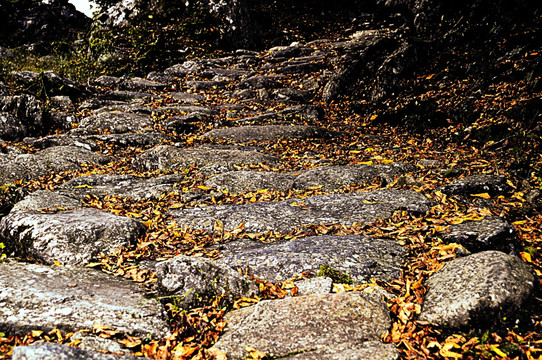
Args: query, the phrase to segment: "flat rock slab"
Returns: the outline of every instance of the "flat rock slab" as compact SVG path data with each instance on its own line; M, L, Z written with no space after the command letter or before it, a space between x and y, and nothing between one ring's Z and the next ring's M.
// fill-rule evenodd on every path
M125 356L105 354L99 352L91 351L75 348L69 346L52 343L46 343L40 342L27 346L18 346L13 348L12 360L139 360L143 358L132 356Z
M146 130L148 131L153 129L154 124L150 117L143 115L128 113L117 112L113 113L107 112L99 113L99 114L83 118L78 128L71 130L70 134L81 135L95 134L105 130L109 131L112 133L124 133L142 131Z
M323 185L324 189L331 190L339 188L343 186L355 184L362 184L377 179L384 182L385 184L393 182L395 178L416 169L413 165L401 163L395 163L393 164L369 166L365 165L337 166L320 166L309 170L299 175L296 179L293 186L297 189L302 189L314 186Z
M78 146L55 146L44 149L34 154L22 154L18 155L8 154L6 155L0 154L0 167L2 170L0 173L0 184L9 183L19 179L29 180L38 178L48 172L63 171L71 171L79 169L81 164L103 165L108 163L112 159L105 155L98 154Z
M88 140L92 141L97 140L125 147L132 146L140 146L155 145L160 143L165 140L170 140L171 138L165 134L153 132L135 133L131 133L113 134L103 134L89 135L84 137L88 142Z
M48 331L57 328L63 331L73 331L83 329L92 329L96 323L113 327L117 330L140 336L148 336L159 338L167 336L169 331L162 305L156 300L145 297L143 289L136 284L128 280L111 276L89 268L58 266L51 267L42 265L21 263L9 261L0 263L0 331L10 334L24 334L33 329Z
M294 360L365 360L369 359L374 360L397 360L401 357L399 352L394 344L384 343L380 341L367 341L360 344L352 344L350 348L345 350L339 351L328 349L321 349L307 352L286 357L281 359Z
M145 231L144 225L133 219L114 215L92 208L82 208L73 210L62 211L54 213L44 213L33 211L20 211L12 212L0 220L0 242L4 243L7 253L23 257L28 257L45 264L53 264L58 261L64 264L83 265L88 263L98 255L112 253L118 248L134 243Z
M60 209L75 209L83 207L83 203L75 198L67 196L58 192L52 191L38 190L26 196L20 201L16 203L12 210L12 214L18 211L25 211L23 210L31 211L54 210L56 211Z
M356 282L366 282L373 279L388 281L399 276L404 261L403 257L408 251L403 247L390 240L379 239L362 236L315 236L266 244L256 241L245 240L250 244L237 244L240 242L231 242L219 248L224 257L218 260L232 267L244 269L248 266L252 275L273 282L286 280L309 270L312 275L316 275L323 264L348 275Z
M232 193L241 193L245 191L253 191L267 189L281 191L285 191L291 188L294 183L295 177L291 175L283 173L269 172L245 171L231 171L219 174L208 179L205 183L206 186L212 187Z
M241 359L246 355L245 347L249 346L263 352L270 357L284 356L297 352L320 350L326 352L342 352L369 341L378 341L380 337L391 325L390 315L386 304L379 295L360 292L347 292L343 293L304 296L278 300L261 302L253 306L230 312L225 318L227 325L224 333L214 347L227 353L229 359Z
M476 175L473 175L453 182L445 186L440 190L447 195L466 194L470 194L487 193L491 195L495 195L504 194L512 189L507 183L506 177L486 174L480 174Z
M250 125L246 126L215 129L208 132L202 136L214 139L232 140L236 142L244 143L252 141L257 141L276 140L282 138L287 139L301 139L324 138L332 137L334 133L322 128L313 126L297 125L288 126L274 125Z
M463 327L481 325L485 328L488 323L496 322L503 317L511 315L518 311L530 295L533 289L535 278L531 273L528 265L518 258L498 251L487 251L474 254L466 257L453 260L442 269L427 280L426 284L429 288L419 319L438 327L458 329Z
M506 252L514 251L517 242L516 235L516 231L514 227L504 219L497 216L490 216L478 221L469 221L459 224L450 226L450 232L441 234L442 240L448 243L459 243L471 252L475 252L487 250L500 250Z
M244 277L227 265L209 259L192 257L180 255L172 259L161 262L156 265L156 269L158 280L158 290L161 296L172 297L177 297L179 305L186 309L204 305L219 295L223 295L225 299L231 303L235 300L243 296L254 296L259 294L258 287L251 281Z
M109 195L128 197L139 200L149 198L156 198L163 194L175 191L174 184L181 181L185 178L183 175L177 174L168 175L155 178L143 178L127 175L95 175L77 177L61 185L58 189L69 192L80 197L90 194L98 196Z
M327 223L335 223L349 225L357 222L367 224L373 222L379 218L386 218L390 216L397 210L405 210L418 214L425 213L430 209L431 201L421 193L408 190L382 190L361 193L343 194L334 194L275 202L263 202L244 205L224 205L174 210L169 212L178 225L204 229L212 233L216 219L222 221L226 231L231 231L245 221L245 230L250 233L273 231L288 233L296 228L305 225Z
M166 145L161 145L146 151L141 154L134 160L134 164L139 167L146 170L165 169L179 169L189 166L193 164L199 167L211 167L215 169L215 173L230 171L234 169L233 165L240 164L251 165L249 164L267 163L271 165L277 164L280 160L276 157L259 152L250 150L226 149L182 149L177 147Z

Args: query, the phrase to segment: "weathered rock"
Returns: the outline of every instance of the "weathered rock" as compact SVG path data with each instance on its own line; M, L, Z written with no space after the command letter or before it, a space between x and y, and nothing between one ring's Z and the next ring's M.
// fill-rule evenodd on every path
M128 90L139 91L150 91L148 90L159 91L164 90L167 86L167 85L159 82L140 78L139 77L135 77L124 81L119 85L120 88Z
M423 195L414 191L394 190L383 190L369 192L349 194L335 194L282 201L278 202L264 202L245 205L225 205L175 210L169 212L179 225L188 226L212 231L216 219L223 221L225 230L231 231L245 221L245 230L250 233L273 231L288 233L296 228L305 225L325 223L351 224L356 223L370 223L379 218L387 218L396 210L405 210L419 214L424 213L429 210L431 201Z
M0 139L11 141L16 141L20 140L27 135L27 129L16 117L9 113L2 112L0 115Z
M28 195L22 200L20 201L13 207L12 212L21 211L40 211L51 210L57 211L60 209L75 209L83 207L83 203L77 199L65 195L58 192L52 191L38 190Z
M279 112L279 115L287 120L292 121L298 120L315 122L320 120L324 117L324 113L323 108L312 105L297 105L295 106L287 107Z
M77 146L54 146L40 151L34 154L0 154L0 166L3 170L0 174L0 183L4 184L12 182L19 179L27 180L37 178L49 171L69 171L79 169L81 164L103 165L109 162L110 158L105 155L95 153Z
M313 126L297 125L290 126L270 125L248 125L248 126L214 129L204 134L203 136L215 139L224 139L231 140L242 143L246 142L255 141L277 140L281 138L288 139L299 139L322 138L332 137L333 133L323 128Z
M83 265L88 263L99 255L113 253L117 248L134 243L145 232L145 227L139 222L130 218L117 216L91 208L80 208L54 213L44 213L33 211L20 211L12 212L0 220L0 242L4 243L6 253L24 257L28 257L45 264L53 264L58 261L64 264Z
M220 168L216 173L234 170L233 165L240 164L256 164L266 162L272 165L278 163L279 159L273 156L254 151L247 151L232 149L183 149L167 145L161 145L146 151L139 155L134 161L134 165L147 170L162 169L178 169L186 167L192 164L201 167L212 167Z
M161 296L169 297L174 296L179 299L181 305L186 309L203 305L210 301L217 296L222 295L227 301L232 302L236 299L245 296L253 296L259 293L258 288L254 283L244 277L227 265L219 263L209 259L179 255L172 259L161 262L156 265L158 281L158 290Z
M450 231L441 235L442 240L448 243L459 243L471 252L475 252L487 250L499 250L505 252L513 252L516 246L516 232L514 227L505 220L497 216L491 216L479 221L470 221L455 225L450 225Z
M426 285L429 287L419 319L426 322L439 327L457 329L469 326L488 327L506 316L512 316L517 313L530 295L534 286L534 277L531 273L529 266L516 257L497 251L485 251L451 261L442 269L427 280Z
M482 174L474 175L455 181L445 186L440 190L447 195L466 194L488 193L490 195L498 195L507 193L512 188L507 183L506 177L502 176Z
M43 115L41 107L36 98L30 95L16 95L14 96L0 96L0 113L8 113L15 117L18 124L19 130L15 132L16 138L7 140L19 140L24 134L28 135L32 134L36 135L41 133L43 126ZM12 120L6 119L6 124L14 122Z
M351 349L363 348L372 345L379 350L393 351L390 347L379 342L380 336L392 325L385 301L378 295L359 292L342 292L344 293L304 296L272 301L263 301L253 306L234 311L226 315L227 327L219 341L215 344L215 348L226 352L230 359L243 358L246 354L245 346L250 346L272 357L280 357L298 352L313 351L320 351L327 354L347 352ZM347 359L343 356L338 359Z
M355 184L363 184L377 179L381 181L385 184L392 183L394 179L408 172L415 170L414 166L402 163L394 163L394 164L370 166L364 165L340 166L320 166L309 170L299 175L295 181L293 187L297 189L307 188L313 186L323 185L325 189L330 190L339 188L343 186Z
M287 88L278 89L272 92L275 100L283 102L291 102L289 101L298 102L306 102L312 98L312 93L308 91L299 89Z
M27 346L17 346L13 348L12 360L137 360L142 358L132 356L128 356L104 354L99 352L86 350L79 348L74 348L69 346L52 343L45 343L40 342Z
M46 92L48 96L64 95L69 97L73 100L78 99L84 96L89 94L88 90L78 83L69 78L63 78L59 76L56 72L52 71L44 71L40 77L41 84Z
M43 137L38 139L34 138L27 138L23 139L23 142L29 145L31 145L37 149L43 149L52 147L63 146L70 146L79 147L89 151L99 151L100 149L96 142L80 137L67 135L65 134L57 136L55 135Z
M80 122L79 118L73 114L69 112L61 111L57 111L55 112L45 113L44 119L44 123L47 129L60 130L70 130L76 124Z
M123 133L152 130L154 125L152 121L148 116L126 113L100 113L100 114L88 117L82 119L78 128L72 130L70 133L76 135L80 135L97 134L99 131L108 130L114 133Z
M331 293L333 285L333 281L331 278L327 277L320 276L320 277L304 279L299 281L294 282L297 289L297 293L299 296L312 295L323 294L327 294Z
M169 333L163 308L157 300L146 298L143 289L133 282L125 279L111 276L89 268L80 267L58 266L50 267L42 265L21 263L10 261L0 263L0 331L10 334L23 334L34 329L48 331L57 328L63 331L71 331L83 329L92 329L95 323L110 326L118 330L141 336L164 337Z
M280 83L276 82L284 77L282 76L257 75L249 78L240 82L237 86L238 89L250 89L254 90L263 88L268 89L276 88L280 87Z
M197 81L187 81L186 84L189 88L196 90L224 89L227 85L228 83L225 81L210 81L201 80Z
M183 103L192 104L200 101L204 101L205 97L201 95L182 92L172 92L168 94L176 101Z
M99 336L82 332L77 332L70 337L70 341L74 342L77 341L77 348L82 350L89 351L95 351L112 353L117 354L124 354L126 355L130 353L129 349L123 347L121 344L113 339L99 337Z
M244 171L232 171L228 172L222 173L208 179L205 183L206 186L215 187L219 190L225 190L231 193L241 193L245 191L253 191L267 189L281 191L285 191L291 188L294 182L295 177L291 175L282 173L270 172Z
M108 195L112 195L128 197L139 200L149 198L156 198L163 194L175 191L174 184L183 180L185 176L178 174L167 175L155 178L143 178L127 175L100 175L96 174L92 175L78 177L63 184L57 189L67 191L82 197L87 194L91 194L99 196Z
M170 137L162 133L154 132L146 132L142 133L132 133L93 135L88 135L83 137L87 141L98 140L107 143L116 144L114 145L125 147L132 147L141 146L156 145L161 143L162 141L171 139Z
M100 76L94 80L93 85L101 87L107 87L111 88L115 87L116 88L123 80L124 79L119 77L106 75L102 75Z
M231 242L219 248L224 255L219 261L234 267L242 269L249 268L252 275L272 282L283 281L308 271L313 275L317 274L321 266L326 266L350 276L351 280L357 282L366 282L372 279L388 281L399 276L401 267L404 263L403 256L407 253L406 249L392 241L361 236L315 236L266 244L247 240L249 247L245 244L239 248L237 242Z

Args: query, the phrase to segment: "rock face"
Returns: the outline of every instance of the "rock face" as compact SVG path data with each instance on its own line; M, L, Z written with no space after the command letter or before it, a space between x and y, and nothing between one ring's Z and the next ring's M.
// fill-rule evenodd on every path
M165 320L163 308L157 300L147 299L139 286L127 280L113 277L88 268L59 266L53 267L9 261L0 263L0 331L16 334L24 334L29 330L38 328L51 330L56 328L66 331L81 329L92 329L95 323L111 326L116 329L141 336L163 337L168 334L168 326Z
M196 258L180 255L172 259L156 264L158 280L158 289L161 295L169 297L173 296L177 297L184 308L187 309L200 306L217 296L222 295L230 302L243 296L255 296L259 292L257 286L227 265L222 265L209 259L201 258Z
M244 222L246 232L256 232L275 231L286 233L304 225L327 223L352 224L356 222L361 223L370 223L380 217L385 218L389 216L396 210L401 209L420 214L428 211L431 203L426 197L413 191L384 190L379 191L351 194L335 194L276 202L257 203L246 205L222 205L210 207L176 210L169 211L173 218L178 224L212 231L216 220L222 221L225 229L231 231Z
M429 278L426 284L429 288L419 320L425 321L433 325L447 328L458 329L470 326L484 326L501 318L519 311L529 296L534 286L534 277L531 273L529 267L518 258L498 251L486 251L451 261L441 270Z
M229 313L226 318L228 324L224 334L214 346L227 353L229 358L236 359L244 357L246 353L245 346L249 346L263 352L269 356L281 357L291 354L307 352L300 357L304 359L317 358L332 359L331 354L340 359L347 359L348 355L360 349L362 354L380 354L384 360L396 358L397 350L391 345L379 343L380 336L390 327L391 323L386 303L377 295L358 292L305 296L273 301L267 301ZM311 351L320 351L316 357L311 357ZM298 359L293 355L291 359Z
M318 236L296 239L291 241L267 244L263 244L257 241L247 241L241 244L237 242L230 243L220 247L220 251L226 256L219 261L242 270L248 267L252 275L272 282L285 280L309 271L315 276L323 265L344 273L351 277L354 282L365 282L375 279L388 281L399 276L400 271L403 261L402 256L406 254L405 248L388 240L376 239L360 236Z

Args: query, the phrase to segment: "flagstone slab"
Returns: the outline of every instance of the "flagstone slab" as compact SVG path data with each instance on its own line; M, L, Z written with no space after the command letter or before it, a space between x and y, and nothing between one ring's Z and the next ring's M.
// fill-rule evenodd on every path
M83 329L92 329L95 324L110 326L114 329L143 337L148 336L161 339L169 334L169 328L165 318L165 312L159 301L145 296L144 290L134 282L102 273L91 268L64 266L49 266L7 261L0 263L0 331L9 334L23 334L34 329L49 331L56 328L65 331L73 331Z
M95 174L91 175L78 177L70 180L58 187L59 190L67 191L79 197L83 197L88 194L92 194L97 196L110 195L128 197L139 200L149 198L156 198L163 194L175 191L175 183L181 182L186 176L179 174L166 175L154 178L144 178L128 175L111 175Z
M198 148L196 149L185 149L168 145L161 145L145 151L134 160L134 165L145 170L166 169L178 169L193 165L200 167L211 167L216 169L214 173L224 172L234 170L234 165L241 164L249 165L251 164L266 163L272 165L277 164L280 160L279 158L253 150L229 149Z
M314 277L319 271L321 266L326 266L349 276L353 282L365 282L375 279L386 281L399 277L404 260L403 256L408 253L407 249L397 244L393 241L356 235L349 236L318 236L298 238L290 241L282 241L265 244L258 241L246 240L230 242L217 248L225 256L217 261L242 270L248 268L251 275L273 282L282 281L292 278L308 271Z
M388 218L397 210L405 210L415 214L423 214L430 209L431 201L421 193L408 190L380 190L370 192L343 194L334 194L274 202L264 202L242 205L222 205L174 210L168 212L178 225L202 229L212 232L216 220L220 220L224 225L224 230L231 231L244 222L245 231L252 233L275 231L287 234L296 228L313 224L332 223L350 225L357 223L367 224L373 222L379 218Z
M202 136L214 139L231 140L242 143L253 141L257 141L276 140L281 138L288 139L298 139L327 138L332 137L334 133L322 128L313 126L299 125L284 126L282 125L247 125L247 126L213 129Z

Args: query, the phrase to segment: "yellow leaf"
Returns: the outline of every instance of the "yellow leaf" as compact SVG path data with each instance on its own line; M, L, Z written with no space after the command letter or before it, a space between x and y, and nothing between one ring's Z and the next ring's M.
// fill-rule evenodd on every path
M531 263L532 261L531 254L530 254L526 252L520 252L520 255L522 259L526 262Z
M426 75L426 80L428 80L432 79L435 75L436 74L431 74L427 76Z
M352 154L358 154L362 152L359 150L350 150L349 153Z
M506 358L508 355L499 349L497 345L491 345L490 347L493 352L499 356Z
M485 199L489 199L491 198L489 194L487 193L482 193L478 194L471 194L471 196L476 197L484 198Z
M370 118L370 120L374 120L379 116L377 115L372 115Z
M382 162L382 164L389 164L394 162L393 160L387 159L383 159Z
M248 351L251 357L251 359L256 360L258 360L266 358L266 354L260 351L246 345L245 350Z
M366 148L365 151L368 152L372 152L376 150L373 148Z
M128 212L127 215L130 215L128 216L139 218L143 216L144 215L138 214L140 213Z
M515 225L523 225L527 223L527 220L522 220L520 221L516 221L511 224Z
M61 264L58 260L54 260L54 265L57 266L62 266L62 262Z
M446 357L458 358L462 358L462 354L454 353L456 352L450 351L450 350L454 348L460 348L460 346L454 343L447 343L442 346L442 347L439 352L441 356Z
M149 220L147 221L143 221L141 222L144 226L149 227L151 226L153 222L151 221L153 220Z
M199 185L198 188L205 191L210 189L212 188L207 186L201 185Z
M367 166L373 165L373 162L371 161L366 161L364 162L356 162L356 164L365 165L369 165Z
M32 337L40 337L43 333L43 331L35 330L33 330L31 331Z
M516 186L509 180L506 181L509 186L510 186L514 189L516 189Z
M91 188L89 189L93 188L92 186L85 184L77 186L74 188Z

